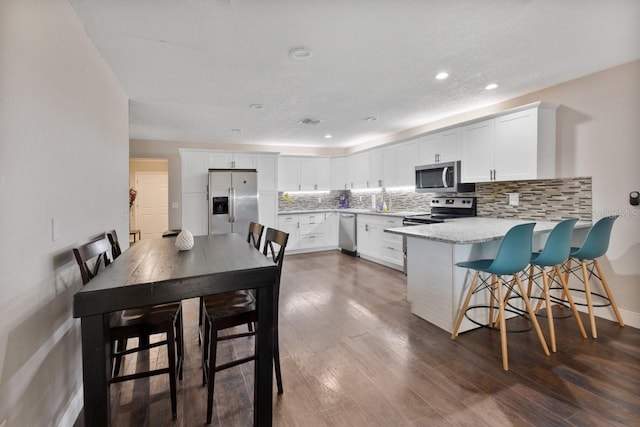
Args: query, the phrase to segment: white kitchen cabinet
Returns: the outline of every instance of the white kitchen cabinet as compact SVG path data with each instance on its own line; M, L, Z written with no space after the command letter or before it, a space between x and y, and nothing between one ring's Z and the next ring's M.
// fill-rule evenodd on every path
M277 214L278 206L278 192L259 192L258 209L259 218L258 219L259 223L266 227L278 229L278 224Z
M329 190L331 177L330 170L330 159L322 157L295 157L281 156L278 161L278 187L279 191L304 191Z
M393 145L393 146L384 147L382 150L383 162L383 170L384 186L388 188L393 187L398 185L397 172L397 146Z
M347 176L347 157L332 157L330 160L330 190L346 190L349 188Z
M274 154L261 154L256 156L257 169L258 189L259 193L268 192L278 192L278 156Z
M484 182L491 181L493 176L494 160L494 120L490 119L462 127L461 131L462 143L461 182Z
M384 175L384 158L383 149L379 148L378 149L374 149L369 152L370 160L370 183L371 187L379 187L386 186L386 178Z
M299 191L300 187L300 172L299 174L300 162L298 157L290 157L280 156L278 159L278 191Z
M213 152L209 153L208 166L211 169L256 169L257 158L255 154L247 153L238 153L223 151L218 152Z
M326 221L325 212L320 213L300 214L298 219L299 225L298 247L301 249L317 248L326 246L325 242L326 230Z
M318 157L315 159L316 167L316 190L330 190L331 184L331 159L328 157Z
M195 236L206 235L208 234L208 205L207 194L206 192L198 193L188 193L182 192L182 224L181 228L188 230Z
M419 140L420 148L420 165L444 162L448 162L460 160L461 156L460 150L461 142L459 128L453 128L447 130L422 136Z
M278 229L289 234L286 250L286 252L294 251L298 249L298 235L299 231L298 226L298 214L279 214L278 217Z
M208 179L208 152L180 150L181 162L181 168L182 190L183 193L202 193L207 191Z
M329 249L337 247L337 214L331 215L325 212L314 212L316 213L280 214L278 217L280 230L289 233L289 238L287 246L287 250L290 254L291 251L308 252Z
M555 152L556 106L543 103L537 103L469 125L462 128L462 159L461 182L508 181L534 179L547 179L555 177Z
M399 270L403 270L404 257L402 245L402 236L385 233L383 229L398 227L402 227L402 218L383 215L375 215L359 214L357 220L357 244L358 252L361 257Z
M418 140L410 140L397 146L396 156L397 154L396 163L396 167L397 185L402 186L415 186L415 166L417 166L419 162L419 155L420 149Z
M369 188L371 187L370 176L370 157L369 152L361 152L348 156L347 161L347 170L349 186L350 189L356 189Z
M339 214L336 212L326 212L325 219L326 217L326 229L325 242L326 246L333 247L338 247L339 229Z

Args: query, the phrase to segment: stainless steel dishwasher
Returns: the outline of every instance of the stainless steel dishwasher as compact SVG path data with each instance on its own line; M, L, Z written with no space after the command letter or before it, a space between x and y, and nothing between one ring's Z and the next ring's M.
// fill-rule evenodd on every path
M339 213L339 246L343 253L353 256L357 255L356 237L357 224L356 222L357 218L356 214L348 213Z

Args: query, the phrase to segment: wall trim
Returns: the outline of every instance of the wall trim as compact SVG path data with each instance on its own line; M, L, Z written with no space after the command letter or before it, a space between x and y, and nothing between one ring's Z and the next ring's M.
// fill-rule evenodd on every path
M73 427L83 407L83 398L84 394L83 390L83 386L81 383L79 387L71 398L67 407L57 425L59 427Z

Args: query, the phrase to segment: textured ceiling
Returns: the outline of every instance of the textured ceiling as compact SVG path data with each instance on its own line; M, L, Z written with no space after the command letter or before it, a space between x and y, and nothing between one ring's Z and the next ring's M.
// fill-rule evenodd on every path
M640 1L636 0L430 0L109 0L69 0L86 30L130 99L130 138L216 143L293 145L311 147L350 147L430 122L445 116L491 104L640 58ZM293 61L287 54L296 45L311 49L312 56L304 61ZM305 118L321 120L317 125L306 125L298 123ZM442 70L451 75L446 81L433 78ZM499 88L489 92L484 86L495 81ZM250 104L263 104L261 109L250 108Z

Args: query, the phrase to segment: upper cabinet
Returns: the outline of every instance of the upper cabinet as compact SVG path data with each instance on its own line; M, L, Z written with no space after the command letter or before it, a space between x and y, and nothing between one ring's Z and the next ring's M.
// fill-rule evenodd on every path
M243 153L237 153L223 151L219 152L209 152L208 167L211 169L256 169L257 165L257 158L255 154Z
M556 106L543 103L536 103L508 113L470 124L461 128L462 149L461 182L505 181L555 178Z
M330 167L331 159L324 157L306 157L280 156L278 160L278 191L303 191L326 190L330 190Z
M401 186L415 186L415 166L419 166L419 155L420 149L418 140L411 140L404 143L397 145L396 157L396 174L397 180L396 185Z
M258 181L258 188L259 192L277 192L278 178L277 167L278 169L278 156L275 154L260 154L256 156L256 165Z
M198 151L192 151L180 150L181 160L181 168L182 190L183 193L206 193L208 182L208 155L206 152Z
M349 187L351 189L368 188L373 187L370 175L370 153L367 151L350 155L347 159L347 171Z
M460 132L460 128L455 128L423 136L419 139L420 149L420 165L444 162L448 162L460 160L461 156L460 149L461 143Z
M332 157L330 160L330 170L331 174L330 181L330 190L347 190L349 187L347 175L347 157Z

